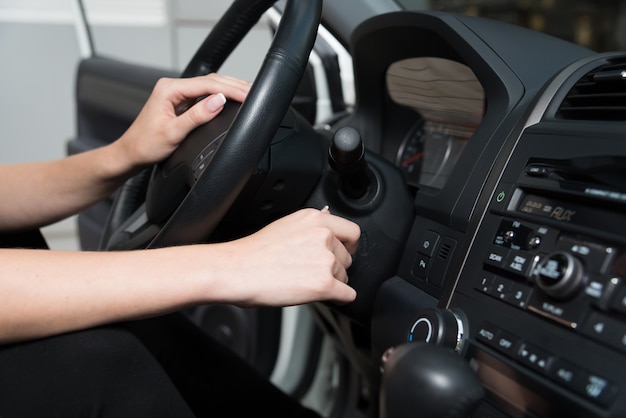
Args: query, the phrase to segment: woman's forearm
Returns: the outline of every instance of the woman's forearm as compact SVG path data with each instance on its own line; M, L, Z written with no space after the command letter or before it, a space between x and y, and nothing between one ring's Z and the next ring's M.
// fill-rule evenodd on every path
M0 230L7 231L41 227L55 222L72 215L112 194L124 181L137 171L139 167L133 166L124 155L119 142L101 148L58 160L19 164L0 165L0 195L3 199L0 203Z
M42 337L85 328L111 322L157 315L209 300L206 295L219 295L205 291L212 279L212 270L201 264L205 261L211 263L211 254L220 254L217 247L208 253L199 246L111 253L95 252L70 252L38 250L0 250L0 293L4 302L0 305L0 343ZM216 260L215 273L220 271Z

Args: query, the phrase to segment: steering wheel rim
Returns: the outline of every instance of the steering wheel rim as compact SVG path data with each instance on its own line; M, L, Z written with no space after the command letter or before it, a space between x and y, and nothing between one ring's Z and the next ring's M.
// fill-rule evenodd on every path
M145 229L154 231L154 236L145 247L152 248L202 242L207 239L232 205L263 157L290 106L308 62L308 58L314 44L321 15L322 0L288 0L277 31L245 101L240 106L211 161L196 179L178 206L160 226L150 225ZM275 1L236 0L213 29L180 77L190 77L216 71L262 15ZM125 234L119 231L128 228L128 222L122 224L115 232L108 231L109 237L122 237L122 244L108 242L102 245L105 249L129 247L123 243ZM120 193L115 200L111 213L126 213L118 207L130 204L124 197L134 193ZM143 222L151 223L145 212L145 205L141 205L134 216L132 223ZM156 165L152 173L151 182L161 166L163 162ZM112 229L106 225L105 231ZM110 217L107 224L113 221Z

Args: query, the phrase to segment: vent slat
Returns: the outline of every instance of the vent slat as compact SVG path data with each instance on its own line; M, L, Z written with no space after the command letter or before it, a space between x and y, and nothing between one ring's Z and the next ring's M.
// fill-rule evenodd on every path
M626 61L622 60L614 60L589 72L578 81L566 96L557 111L556 116L563 119L582 120L622 121L626 119Z

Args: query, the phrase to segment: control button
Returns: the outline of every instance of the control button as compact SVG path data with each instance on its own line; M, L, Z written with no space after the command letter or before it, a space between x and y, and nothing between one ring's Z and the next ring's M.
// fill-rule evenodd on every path
M616 392L616 387L606 379L589 372L567 361L560 359L555 359L549 371L549 377L555 381L561 384L566 388L579 394L596 403L603 405L607 405L614 399Z
M504 266L505 270L518 275L525 277L529 277L535 262L536 256L525 253L524 252L511 250L507 256Z
M554 358L551 354L539 348L527 343L522 343L517 352L517 360L533 369L547 375L550 366Z
M617 253L614 248L603 245L582 241L571 237L561 236L555 246L555 250L561 250L568 252L577 256L584 261L587 270L597 272L603 273L607 271L609 265L613 258L613 255Z
M475 337L477 341L485 343L486 345L493 346L496 344L496 337L500 330L496 326L491 323L487 322L483 322L477 332Z
M504 241L507 242L512 242L515 237L515 231L509 230L504 233Z
M594 312L589 317L582 328L582 333L597 341L605 344L624 352L626 352L626 324L623 322L605 315Z
M575 329L579 327L582 319L588 309L589 303L583 299L578 299L567 301L567 303L560 302L551 298L544 293L539 291L533 291L527 309L563 325L569 328Z
M503 300L507 299L512 283L512 281L501 277L495 276L492 281L492 283L487 293L492 296L497 298Z
M583 378L578 382L576 380L574 390L592 401L605 406L610 404L613 400L617 392L617 387L603 377L589 373L585 373Z
M598 277L590 277L583 291L584 294L591 299L596 306L603 309L611 295L615 289L616 283L614 283L614 279L610 279L606 277Z
M475 285L475 289L476 289L484 293L489 293L491 287L493 282L493 275L484 275L480 276Z
M571 389L575 387L577 381L581 381L586 373L578 367L562 359L555 358L552 366L549 371L549 376L554 380L560 383L564 386Z
M413 265L411 270L411 274L415 277L419 279L426 280L428 276L430 270L431 264L431 258L427 256L421 254L417 254Z
M524 309L528 306L528 302L531 296L532 292L532 288L516 282L513 282L509 290L507 296L504 300L508 303L514 306Z
M484 263L498 268L502 268L507 258L508 253L508 249L497 245L493 245L485 258Z
M437 233L429 230L424 233L418 245L417 251L422 254L429 256L427 257L432 257L438 244L441 236Z
M452 310L447 309L427 308L418 313L418 317L412 326L410 330L408 338L409 342L423 342L440 346L458 351L460 351L463 345L465 336L464 333L466 328L461 317Z
M478 330L476 334L476 340L481 342L511 357L514 357L520 344L520 339L488 322L483 322Z
M612 298L609 304L609 308L619 313L626 314L626 286L623 285L617 288L615 295Z
M516 337L509 333L503 330L500 330L495 339L493 346L494 348L510 357L514 357L517 352L520 345L520 340Z
M536 235L530 238L528 242L528 245L530 249L534 249L538 248L541 244L542 243L542 239L540 236L536 236Z
M427 318L419 318L412 326L410 330L409 337L409 342L419 341L428 343L431 341L433 334L433 323Z
M526 171L527 175L535 177L543 177L548 176L549 172L548 168L540 166L527 166Z

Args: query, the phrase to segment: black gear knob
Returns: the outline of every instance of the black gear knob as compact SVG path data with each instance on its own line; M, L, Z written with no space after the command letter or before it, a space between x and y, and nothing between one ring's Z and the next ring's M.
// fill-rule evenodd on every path
M340 175L340 189L346 196L352 199L359 199L365 196L372 185L373 177L370 171L364 156L365 151L362 139L360 134L355 128L345 126L336 131L332 138L329 150L329 165Z
M421 342L417 343L409 343L388 349L383 356L382 363L383 377L380 395L380 418L413 418L417 416L424 418L467 418L475 409L484 395L484 389L478 377L470 367L459 355L448 349L434 345Z

